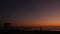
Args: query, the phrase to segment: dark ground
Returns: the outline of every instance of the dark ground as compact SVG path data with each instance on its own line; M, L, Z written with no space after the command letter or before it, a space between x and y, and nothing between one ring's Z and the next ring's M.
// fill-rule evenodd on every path
M39 34L37 33L42 34L50 34L54 33L52 34L60 33L60 31L2 31L4 30L0 31L0 34Z

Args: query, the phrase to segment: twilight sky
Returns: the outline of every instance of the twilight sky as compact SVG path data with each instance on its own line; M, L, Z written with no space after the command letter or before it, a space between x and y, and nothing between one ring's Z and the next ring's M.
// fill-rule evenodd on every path
M60 1L56 0L57 1L53 0L48 1L50 0L11 0L5 1L7 0L2 0L1 3L0 9L1 7L0 14L0 21L2 21L0 24L5 23L3 22L8 22L15 26L60 26Z

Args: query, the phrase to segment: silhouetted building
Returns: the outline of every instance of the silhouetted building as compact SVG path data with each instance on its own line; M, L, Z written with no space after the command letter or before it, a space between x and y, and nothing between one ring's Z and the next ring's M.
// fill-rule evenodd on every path
M19 31L19 27L17 27L16 31L18 32Z
M40 26L40 30L41 32L41 28Z
M10 23L4 23L4 27L7 28L11 27L10 26Z

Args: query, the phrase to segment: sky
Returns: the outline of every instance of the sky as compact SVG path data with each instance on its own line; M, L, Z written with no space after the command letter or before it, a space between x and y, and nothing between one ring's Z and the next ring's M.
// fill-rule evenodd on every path
M0 6L1 4L0 9L0 21L1 23L0 24L2 24L6 22L10 23L14 26L60 26L60 1L56 0L2 0Z

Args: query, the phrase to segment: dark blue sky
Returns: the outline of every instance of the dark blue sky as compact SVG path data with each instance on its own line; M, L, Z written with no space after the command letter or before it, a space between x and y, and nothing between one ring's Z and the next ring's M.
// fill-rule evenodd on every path
M27 22L32 24L32 21L34 25L34 23L36 24L40 24L43 23L41 24L45 23L49 23L53 21L54 23L54 21L59 22L60 18L59 20L60 15L59 17L60 13L59 15L60 9L60 1L55 0L57 1L53 0L48 1L50 0L2 0L1 3L1 7L0 5L1 10L0 13L0 17L3 21L4 22L10 22L14 24L14 23L18 24L23 23L27 23ZM56 21L56 19L57 19L57 20Z

